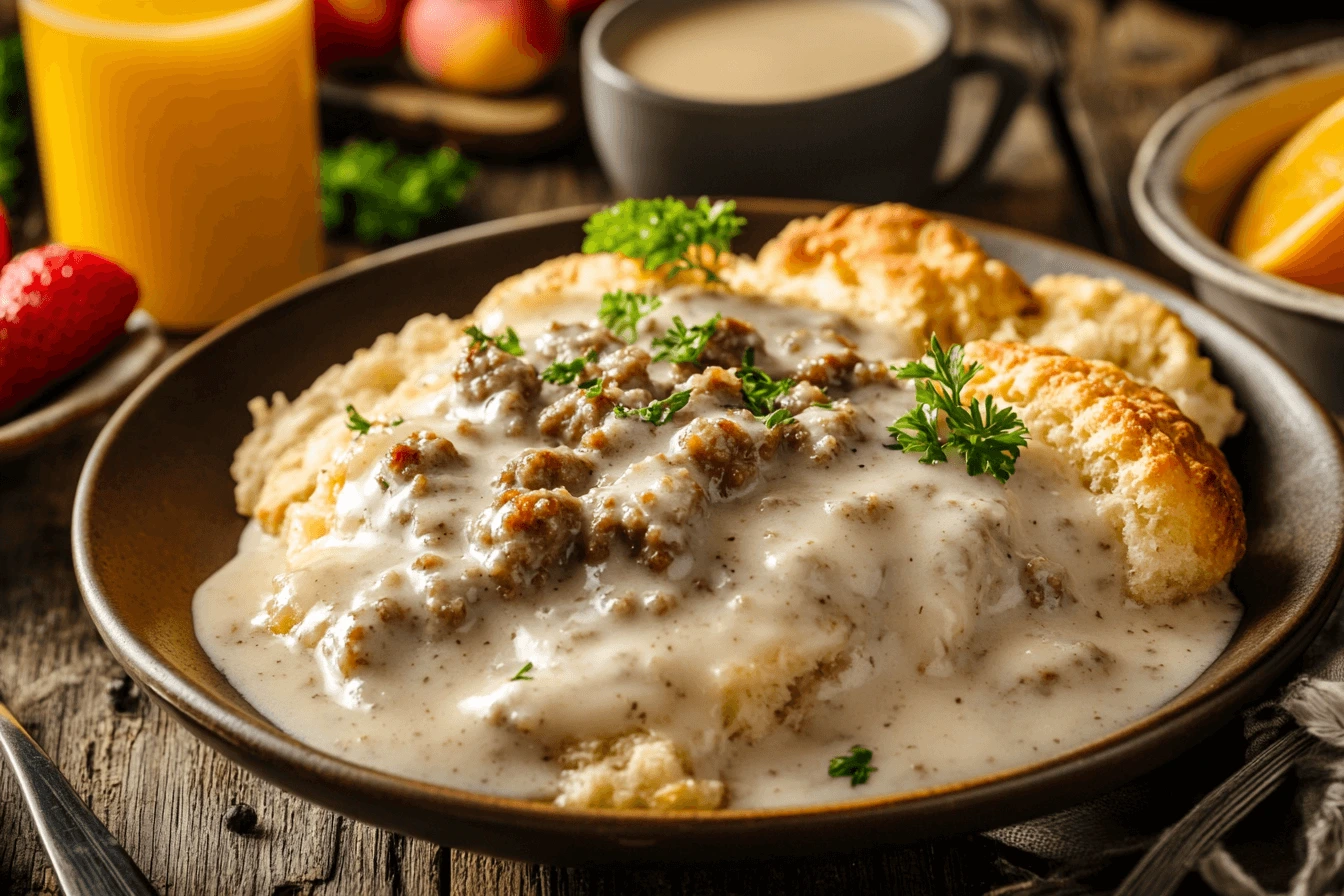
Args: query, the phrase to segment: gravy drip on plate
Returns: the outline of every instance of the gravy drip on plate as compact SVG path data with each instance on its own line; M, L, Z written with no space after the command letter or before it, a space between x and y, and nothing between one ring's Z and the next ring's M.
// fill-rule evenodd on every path
M251 704L295 737L348 760L417 779L493 794L555 800L567 751L579 742L643 732L675 743L697 779L723 781L724 806L747 807L807 804L899 792L1008 770L1079 746L1141 717L1185 688L1224 649L1241 611L1225 588L1168 607L1139 607L1124 596L1124 547L1098 516L1092 497L1061 457L1043 444L1028 444L1009 483L969 476L958 458L934 467L888 447L887 425L914 404L913 387L888 371L914 347L831 314L678 288L642 324L633 349L594 323L595 296L577 296L543 320L522 311L479 323L488 334L515 326L527 355L519 360L488 345L425 377L422 397L394 410L405 420L356 438L319 526L287 548L249 525L236 558L200 587L194 607L198 637L214 661ZM767 373L800 381L782 401L797 421L771 428L746 410L733 373L748 346ZM680 316L688 326L724 315L699 367L646 362L651 339ZM539 381L535 372L593 350L599 356L574 381L603 377L600 395ZM857 743L873 750L873 775L861 788L827 775L827 762ZM686 407L661 426L611 411L665 398L675 389L692 392Z

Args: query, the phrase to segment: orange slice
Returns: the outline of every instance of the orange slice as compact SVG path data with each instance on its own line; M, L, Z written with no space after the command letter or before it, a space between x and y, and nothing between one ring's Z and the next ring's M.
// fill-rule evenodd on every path
M1313 286L1344 293L1344 97L1312 119L1278 151L1256 177L1233 224L1228 244L1234 253L1260 270Z

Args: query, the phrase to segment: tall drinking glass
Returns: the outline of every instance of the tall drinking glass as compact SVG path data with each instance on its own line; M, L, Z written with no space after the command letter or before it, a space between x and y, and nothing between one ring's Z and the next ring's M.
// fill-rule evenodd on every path
M317 191L316 82L310 0L19 0L20 21L47 213L54 240L102 252L128 268L140 281L143 305L168 328L190 330L211 325L320 270L322 250Z

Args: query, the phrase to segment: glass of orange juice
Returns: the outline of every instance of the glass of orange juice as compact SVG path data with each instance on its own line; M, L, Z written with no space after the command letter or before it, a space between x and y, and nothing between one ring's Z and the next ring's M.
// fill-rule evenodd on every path
M120 262L140 280L143 306L170 329L201 330L320 270L322 251L317 184L318 149L312 0L19 0L20 21L47 213L54 240L96 250Z

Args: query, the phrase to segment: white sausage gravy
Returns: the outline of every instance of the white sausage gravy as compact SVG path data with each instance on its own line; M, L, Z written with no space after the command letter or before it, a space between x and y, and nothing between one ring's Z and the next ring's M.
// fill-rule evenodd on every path
M197 591L194 608L198 637L213 660L249 701L284 730L321 750L387 772L473 791L586 806L747 807L811 804L904 791L996 773L1056 755L1120 728L1177 695L1222 651L1238 623L1241 607L1224 587L1169 606L1142 607L1126 598L1124 549L1072 468L1049 447L1029 441L1008 483L969 474L958 458L933 466L893 449L886 427L914 404L913 386L889 366L916 353L898 337L832 314L681 288L666 293L631 346L595 322L596 297L575 296L560 308L477 322L487 334L517 328L523 357L480 344L424 378L422 395L353 436L324 502L287 545L249 525L237 556ZM747 348L767 374L797 381L780 401L794 420L772 427L744 408L736 371ZM650 362L650 340L681 318L688 327L722 315L697 365ZM828 762L856 745L872 750L872 773L861 786L828 774ZM627 412L683 393L688 400L659 424ZM539 371L585 358L569 384L543 382ZM613 741L663 744L664 751L614 758Z

